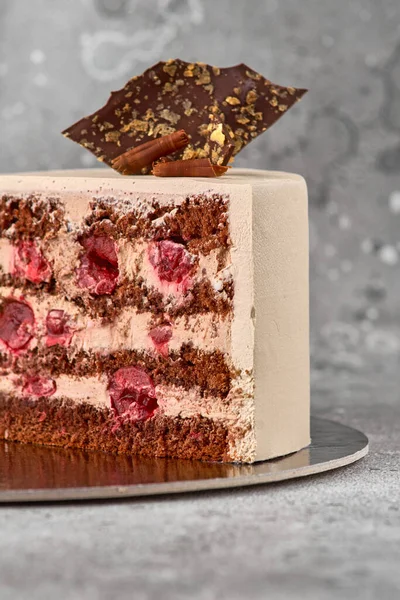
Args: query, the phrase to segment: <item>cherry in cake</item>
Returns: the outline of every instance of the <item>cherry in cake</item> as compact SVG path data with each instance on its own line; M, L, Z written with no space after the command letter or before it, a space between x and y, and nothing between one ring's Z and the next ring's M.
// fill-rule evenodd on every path
M51 269L49 264L36 244L30 241L21 241L16 247L14 251L14 265L13 274L17 276L25 279L33 283L37 283L48 282L51 277Z
M150 377L143 369L136 367L124 367L115 372L111 377L108 388L112 407L116 414L131 421L139 421L151 418L158 406L154 385Z
M34 315L30 306L24 302L16 300L11 295L3 299L0 314L0 341L11 351L22 350L27 347L33 336L34 322Z
M45 320L45 327L47 336L45 342L47 346L60 345L68 346L71 342L74 331L72 326L69 321L69 315L63 309L52 309L48 311Z
M149 260L161 281L173 282L179 284L181 284L188 279L193 266L193 258L187 251L183 245L169 240L163 240L150 243L148 247Z
M168 355L168 344L171 339L173 335L173 330L171 324L161 324L150 329L148 334L152 341L155 347L160 353Z
M80 264L77 270L78 285L96 295L112 294L116 287L119 273L118 268L118 258L115 243L113 239L105 236L90 236L79 241L84 249L80 259Z
M36 375L25 377L25 381L22 389L22 393L26 396L31 397L46 397L50 396L54 394L56 390L56 384L54 380L48 377L43 377Z

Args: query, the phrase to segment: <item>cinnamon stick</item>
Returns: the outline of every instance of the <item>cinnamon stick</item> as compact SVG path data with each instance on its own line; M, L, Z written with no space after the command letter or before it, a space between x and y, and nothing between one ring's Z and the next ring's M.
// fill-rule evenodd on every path
M132 175L140 173L145 168L153 164L153 162L167 155L179 150L188 144L189 140L188 136L184 130L180 130L171 134L154 139L133 148L124 153L112 160L112 167L124 175Z
M228 170L229 166L224 166L212 164L210 158L199 158L201 159L196 159L172 161L163 161L153 165L153 175L160 177L218 177L224 174Z

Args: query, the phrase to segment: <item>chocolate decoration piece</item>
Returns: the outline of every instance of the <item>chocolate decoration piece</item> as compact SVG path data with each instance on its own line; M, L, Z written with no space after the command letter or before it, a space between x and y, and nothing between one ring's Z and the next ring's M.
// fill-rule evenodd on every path
M97 158L111 166L113 159L138 145L163 135L167 135L184 128L190 138L190 143L183 149L174 154L173 159L207 158L210 154L205 150L210 114L216 116L234 135L234 155L261 133L275 123L307 90L275 85L258 73L243 64L227 68L219 68L200 63L188 63L178 59L158 63L139 76L135 76L120 90L112 93L106 105L95 113L79 121L64 131L63 134L93 152ZM149 172L150 168L143 167L142 172Z
M186 146L189 142L189 138L184 130L180 130L171 134L154 139L144 143L124 153L112 160L112 167L124 175L133 175L141 172L143 168L151 167L153 162Z
M163 160L153 165L153 175L160 177L218 177L224 174L230 167L214 164L212 164L210 158L201 158L199 159L192 159L172 161L168 160Z

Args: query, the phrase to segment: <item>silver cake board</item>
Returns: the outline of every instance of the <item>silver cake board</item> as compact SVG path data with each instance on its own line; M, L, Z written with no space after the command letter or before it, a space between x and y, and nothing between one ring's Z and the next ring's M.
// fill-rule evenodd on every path
M54 448L0 441L0 503L110 499L222 489L270 483L313 475L348 465L364 457L368 452L368 439L363 433L347 426L320 418L311 418L311 446L283 458L248 465L169 459L152 459L70 449Z

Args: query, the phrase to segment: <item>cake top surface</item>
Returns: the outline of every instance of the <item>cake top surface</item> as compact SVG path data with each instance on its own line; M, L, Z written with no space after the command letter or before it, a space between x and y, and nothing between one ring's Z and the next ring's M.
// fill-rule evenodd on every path
M85 169L44 171L0 175L0 191L7 191L9 185L19 189L35 187L37 180L46 186L47 183L57 187L61 186L71 190L81 188L83 181L97 185L126 190L146 187L150 190L157 188L158 192L176 187L187 189L192 184L201 184L207 188L224 187L234 185L261 185L275 182L302 181L302 177L297 174L278 171L233 168L222 178L210 180L199 177L188 177L183 181L181 177L161 178L155 178L150 175L144 175L125 177L110 169L101 168Z

